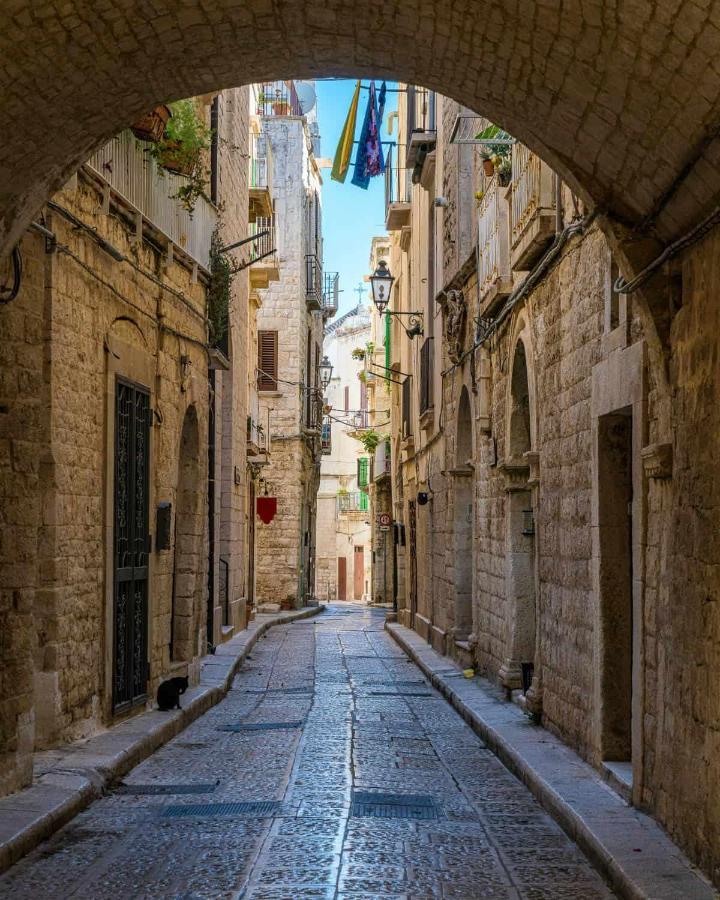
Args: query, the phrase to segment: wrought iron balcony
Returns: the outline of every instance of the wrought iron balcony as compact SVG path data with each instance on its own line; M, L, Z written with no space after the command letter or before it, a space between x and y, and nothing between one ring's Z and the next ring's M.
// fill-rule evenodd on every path
M386 159L385 180L385 202L386 230L391 231L397 230L410 223L411 205L411 193L412 187L411 172L401 161L402 153L394 154L394 148L390 146Z
M411 380L412 376L407 376L402 383L401 407L402 427L401 435L404 440L413 441L412 407Z
M278 80L269 82L262 82L259 87L257 114L261 116L302 116L303 114L300 102L293 81Z
M436 101L435 92L422 87L408 85L406 91L406 132L407 136L406 157L405 163L408 169L413 170L418 166L422 166L425 156L435 148L436 136Z
M506 189L500 186L496 175L490 181L478 209L478 246L479 268L478 275L481 316L489 313L499 300L510 294L512 286L512 276L510 262L508 220L508 205L503 195Z
M279 272L277 256L276 229L276 224L274 216L269 217L257 217L255 221L249 224L248 236L254 238L249 244L249 260L251 288L267 288L270 282L279 280Z
M273 161L270 141L265 134L250 133L249 185L249 208L250 222L255 221L257 217L270 218L273 214L272 186L273 180Z
M321 451L323 455L331 455L332 451L332 424L329 418L323 420L321 436Z
M199 198L191 215L174 196L188 181L187 177L163 170L145 149L146 145L136 139L129 129L116 136L90 157L84 168L101 184L108 204L111 199L127 210L136 220L136 228L147 227L169 246L179 249L194 263L209 271L211 238L217 224L216 207L203 197Z
M522 270L530 268L540 257L554 237L556 226L556 175L539 157L522 144L514 143L512 151L512 214L511 223L512 269Z
M323 276L323 282L324 284L322 298L322 306L323 312L329 317L334 315L337 311L339 303L339 273L335 272L325 272Z
M369 510L369 498L367 493L359 491L355 492L338 493L336 497L337 509L338 515L358 513L366 514Z
M323 307L323 274L321 262L315 254L306 254L306 301L309 309L314 310L321 310Z

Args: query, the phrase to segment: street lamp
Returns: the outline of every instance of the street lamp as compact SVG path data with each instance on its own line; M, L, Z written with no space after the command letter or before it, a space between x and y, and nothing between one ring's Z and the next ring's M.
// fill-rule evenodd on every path
M370 276L374 304L380 315L396 316L397 317L408 316L409 327L404 326L402 318L400 323L408 337L412 339L423 334L423 314L419 312L395 312L387 309L391 294L392 286L395 279L384 260L380 260L374 274Z
M391 274L384 260L380 260L374 274L370 276L372 290L373 302L381 316L383 314L389 302L392 288L395 278Z
M320 363L319 368L320 381L323 391L327 389L332 377L333 367L326 354Z

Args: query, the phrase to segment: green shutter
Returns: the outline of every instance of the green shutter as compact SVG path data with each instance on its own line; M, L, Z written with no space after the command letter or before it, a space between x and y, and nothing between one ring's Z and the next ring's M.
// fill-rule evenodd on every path
M369 509L369 497L367 493L361 491L360 496L360 511L367 512Z
M357 473L358 486L361 488L366 487L369 483L369 457L363 457L358 459L358 468Z

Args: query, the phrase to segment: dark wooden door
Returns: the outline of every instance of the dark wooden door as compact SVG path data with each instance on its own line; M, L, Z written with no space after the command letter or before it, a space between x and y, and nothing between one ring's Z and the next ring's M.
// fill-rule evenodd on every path
M114 518L113 545L114 549L113 656L113 709L119 710L145 700L147 693L148 659L149 465L149 449L151 413L148 390L119 379L116 384L115 403Z
M363 594L364 572L364 550L363 546L354 546L354 570L353 574L354 580L353 589L354 587L353 595L355 600L361 600Z
M345 557L338 557L337 561L338 567L337 590L337 596L338 600L347 600L347 561Z
M255 530L256 508L256 500L255 485L253 481L249 479L249 498L250 514L248 518L249 523L248 534L248 553L247 596L247 607L248 615L255 602Z
M415 617L417 606L417 568L416 545L416 501L409 501L408 506L408 518L409 540L408 545L409 561L409 588L410 610L411 627L414 626Z

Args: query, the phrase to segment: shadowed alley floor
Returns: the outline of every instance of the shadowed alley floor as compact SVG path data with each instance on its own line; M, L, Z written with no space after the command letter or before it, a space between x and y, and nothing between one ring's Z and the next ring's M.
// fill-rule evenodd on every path
M341 603L317 619L274 628L257 645L226 698L129 774L121 788L97 802L0 878L0 898L252 898L300 900L304 898L462 898L588 900L613 896L582 854L428 682L382 630L386 612Z

